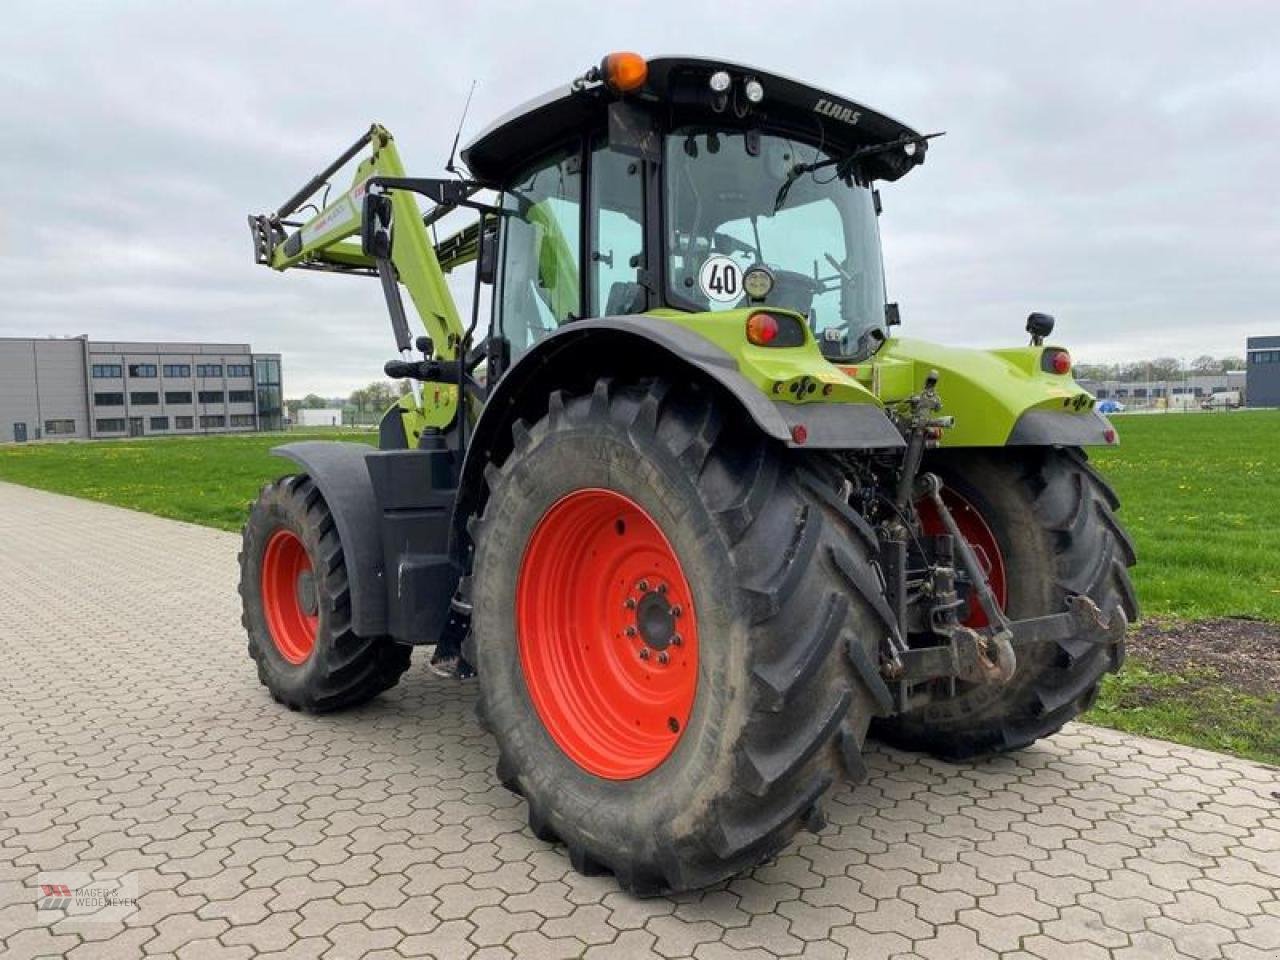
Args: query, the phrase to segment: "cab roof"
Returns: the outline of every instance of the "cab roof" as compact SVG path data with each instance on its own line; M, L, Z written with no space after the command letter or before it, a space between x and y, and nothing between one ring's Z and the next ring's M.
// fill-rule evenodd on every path
M563 85L523 104L488 127L464 148L461 156L474 178L488 185L501 186L539 154L583 132L605 128L609 105L623 98L669 111L668 122L708 121L737 126L783 129L820 144L831 154L919 135L915 130L890 117L847 98L780 75L730 61L696 57L664 56L648 60L648 76L641 89L619 97L602 83ZM740 119L731 107L720 114L711 109L707 93L711 74L727 70L736 86L752 78L764 87L764 99ZM920 142L913 156L897 150L867 158L867 179L895 180L923 161L928 142Z

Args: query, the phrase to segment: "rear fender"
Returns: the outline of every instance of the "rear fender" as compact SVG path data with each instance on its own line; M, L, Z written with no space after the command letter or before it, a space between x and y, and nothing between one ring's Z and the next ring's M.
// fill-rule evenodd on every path
M892 338L874 358L882 402L898 402L921 389L930 373L938 373L937 389L942 401L941 415L954 417L954 425L943 433L941 447L1060 446L1111 445L1117 441L1114 428L1095 408L1097 401L1068 374L1058 375L1042 370L1042 352L1059 348L1038 346L991 350L955 347L905 338Z
M809 449L890 449L903 447L903 438L878 405L866 403L814 403L796 404L774 401L743 375L731 354L697 333L660 318L634 316L583 320L564 325L528 350L492 389L474 432L464 461L454 531L461 536L467 520L483 503L483 472L487 463L503 461L511 450L511 429L516 420L534 421L545 414L549 395L557 389L589 391L597 378L663 375L677 381L695 379L706 383L753 422L762 434L790 447Z

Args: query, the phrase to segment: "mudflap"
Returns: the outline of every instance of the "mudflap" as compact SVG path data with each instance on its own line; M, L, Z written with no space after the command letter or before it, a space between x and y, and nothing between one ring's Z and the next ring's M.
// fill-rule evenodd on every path
M463 571L450 549L451 518L456 495L457 475L456 456L441 443L433 449L379 451L368 454L365 459L379 509L379 525L387 601L387 632L401 642L418 645L440 642L450 618L452 605Z

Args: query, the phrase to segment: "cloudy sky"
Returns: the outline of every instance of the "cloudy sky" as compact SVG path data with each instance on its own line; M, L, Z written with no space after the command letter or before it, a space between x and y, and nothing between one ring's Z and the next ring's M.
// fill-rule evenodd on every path
M479 81L464 137L524 99L566 81L611 49L716 54L810 80L928 130L946 129L923 168L884 190L883 232L890 297L901 302L906 333L956 343L1021 343L1024 315L1035 308L1056 314L1061 337L1083 361L1242 352L1245 335L1280 334L1280 5L1273 2L1117 3L701 3L654 0L642 4L380 3L76 3L49 1L8 8L0 32L0 335L242 340L285 355L286 393L343 393L375 378L394 350L376 283L343 277L274 273L252 264L245 214L273 209L376 119L394 131L411 173L439 175L471 79Z

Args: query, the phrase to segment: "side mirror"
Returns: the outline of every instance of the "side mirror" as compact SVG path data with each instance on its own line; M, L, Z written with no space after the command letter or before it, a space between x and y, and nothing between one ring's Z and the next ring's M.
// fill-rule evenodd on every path
M1031 346L1041 346L1045 340L1053 331L1055 324L1054 317L1045 313L1033 312L1027 317L1026 330L1031 336Z
M489 231L485 230L482 234L478 249L477 262L480 283L491 285L495 283L497 264L497 230Z
M898 302L894 302L885 304L885 325L890 328L901 324L901 316Z
M364 196L361 229L361 249L364 255L377 259L385 259L391 256L392 202L390 196L384 193L368 193Z

